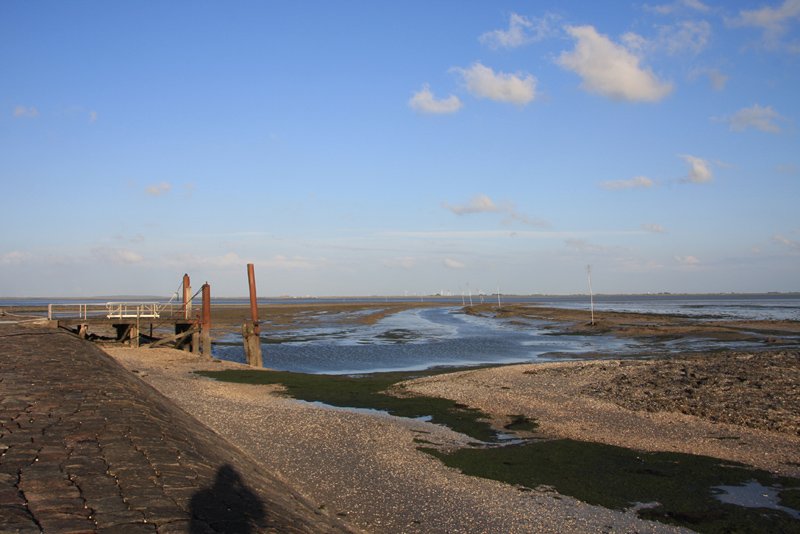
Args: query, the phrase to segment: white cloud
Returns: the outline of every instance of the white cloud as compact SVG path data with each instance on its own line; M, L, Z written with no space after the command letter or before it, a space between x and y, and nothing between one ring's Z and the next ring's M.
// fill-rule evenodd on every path
M547 222L541 219L530 217L517 211L513 204L508 203L498 204L485 194L475 195L471 200L464 204L456 205L452 205L445 203L441 204L444 208L459 216L480 213L499 213L504 214L508 217L507 221L516 221L527 225L539 227L546 227L550 225Z
M618 250L593 243L584 239L578 238L569 238L564 241L565 245L569 248L584 254L605 255L610 255L618 252Z
M641 51L652 46L651 42L643 36L632 32L627 32L621 36L620 40L623 43L625 47L632 51Z
M659 27L657 42L658 47L673 55L689 52L696 54L702 51L706 46L711 35L711 27L709 23L701 20L698 21L686 20L673 25L663 26Z
M710 69L706 72L708 76L713 88L718 91L720 91L724 89L728 81L729 77L717 69Z
M706 183L713 180L713 174L709 162L701 158L690 155L681 155L680 157L689 164L689 173L683 180L684 182L697 183Z
M530 217L518 212L512 208L506 212L508 216L510 221L516 221L521 223L527 225L535 227L545 228L550 226L549 222L543 219L534 217Z
M497 206L491 198L486 195L481 194L474 197L465 204L457 205L442 204L445 208L457 215L461 215L479 213L490 213L503 211L503 208Z
M753 128L764 132L773 133L778 133L782 130L776 121L785 119L770 106L763 107L757 104L747 108L743 108L730 117L725 119L729 124L731 130L736 131L743 131L749 128Z
M302 269L312 269L325 261L319 260L315 261L305 257L295 256L276 255L270 258L254 259L247 259L234 252L228 252L218 256L198 256L191 254L184 254L172 256L166 260L169 265L179 266L183 269L200 268L219 268L223 269L242 268L248 263L254 263L257 268L261 267L268 268L291 270Z
M614 190L638 188L652 188L656 183L650 178L643 176L639 176L626 180L621 180L605 181L600 184L605 189Z
M453 259L449 258L445 258L443 261L444 266L450 269L461 269L465 268L465 264L460 261Z
M703 12L707 12L710 10L709 6L698 0L681 0L680 3L689 8L699 11Z
M517 230L513 231L505 230L473 230L469 231L389 231L378 235L383 238L402 238L438 240L442 239L455 240L474 240L508 238L543 239L559 239L580 238L586 236L618 236L641 235L641 230L628 230L620 231L616 230L572 231Z
M276 255L269 259L262 260L257 264L269 267L289 270L302 269L312 269L320 262L299 256L294 256L290 257L282 255ZM245 264L240 261L240 265Z
M705 48L711 36L711 27L708 22L699 20L687 20L674 24L657 26L657 35L653 39L648 39L641 35L631 32L623 34L620 39L629 52L640 54L645 53L665 52L670 55L690 53L697 54Z
M682 265L691 267L699 265L701 262L697 257L689 255L690 256L674 256L675 261Z
M770 48L779 47L781 38L787 31L790 24L795 20L800 19L800 0L786 0L777 7L764 7L753 10L741 10L737 18L727 21L731 26L740 27L753 27L762 30L764 45ZM794 44L789 47L797 46Z
M91 250L93 258L101 262L115 264L134 264L143 262L143 257L139 254L133 251L126 249L107 247L98 247Z
M540 41L555 34L553 23L557 21L559 17L552 14L548 14L541 18L529 18L512 12L509 22L509 28L505 30L496 30L484 33L478 38L481 43L493 49L502 48L515 48L527 44Z
M710 10L709 6L698 0L678 0L669 4L662 4L653 6L645 5L645 9L663 15L667 15L685 9L689 9L702 12L707 12Z
M653 223L641 224L641 228L646 231L652 233L665 233L666 229L662 225Z
M30 257L30 254L24 252L18 251L12 251L0 255L0 265L14 265L19 264L23 262Z
M21 105L16 105L13 111L13 116L16 118L34 118L39 116L39 112L36 107L32 106L28 107Z
M409 101L408 104L411 108L418 112L429 114L449 114L454 113L460 110L462 106L461 100L456 95L451 95L445 98L437 100L426 83L422 89L414 94Z
M467 69L457 68L451 69L462 76L463 81L470 93L479 98L485 98L496 101L524 105L535 99L537 79L530 74L520 73L511 74L507 73L496 73L490 68L479 63L475 63Z
M800 242L790 239L782 235L775 235L772 240L787 247L791 250L795 252L800 252Z
M169 192L172 187L170 183L166 182L161 182L161 183L148 186L145 190L146 193L151 196L161 196Z
M220 256L198 256L191 254L181 254L170 256L165 260L168 265L178 266L184 269L205 268L209 267L216 268L222 268L244 266L247 262L235 252L229 252Z
M663 99L672 91L672 84L660 81L651 71L640 67L640 58L624 47L613 42L607 36L599 34L593 26L570 26L565 29L576 41L574 50L570 52L562 52L557 61L559 65L578 74L582 79L582 87L586 90L617 100L654 102Z
M406 270L411 270L417 265L417 261L415 257L405 256L407 257L402 257L387 259L382 262L384 266L392 268L400 268Z
M692 70L689 75L690 79L695 79L698 77L703 76L707 77L713 89L717 91L722 91L725 87L729 78L729 76L725 74L718 69L714 68L698 68Z

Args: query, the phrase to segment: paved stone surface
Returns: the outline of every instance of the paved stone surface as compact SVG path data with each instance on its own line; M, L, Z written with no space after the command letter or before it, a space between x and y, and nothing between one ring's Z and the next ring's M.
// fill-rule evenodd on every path
M63 331L0 324L0 532L103 532L126 533L153 532L171 533L256 532L331 532L350 531L344 524L321 513L237 449L122 368L98 348Z

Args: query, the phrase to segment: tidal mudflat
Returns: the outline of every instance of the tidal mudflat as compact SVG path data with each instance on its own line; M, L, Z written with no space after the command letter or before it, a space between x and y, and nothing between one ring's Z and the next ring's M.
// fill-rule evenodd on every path
M265 338L280 332L284 336L264 344L266 365L270 367L277 347L295 345L311 352L327 343L338 350L400 346L422 350L469 333L484 335L493 330L514 340L514 350L539 350L533 335L557 344L578 343L581 350L546 350L525 357L541 363L463 370L398 371L393 373L348 372L349 363L335 375L249 369L221 360L204 362L180 353L159 364L152 351L115 349L113 354L183 407L284 475L312 500L372 532L457 530L584 531L610 526L611 530L664 531L683 528L706 532L737 530L796 531L800 438L796 435L797 403L797 327L794 321L706 325L704 319L630 314L587 326L581 311L524 308L515 312L477 307L465 310L437 307L392 309L376 304L369 308L341 310L302 309L297 324L287 315L284 323L265 327ZM735 494L754 487L773 497L743 504ZM696 340L697 355L674 349L679 340ZM430 322L429 328L407 328L410 315ZM727 401L736 395L754 408L748 412ZM333 406L377 409L381 412L334 410ZM206 380L208 376L238 380L238 384ZM621 358L607 347L622 347L625 358ZM464 364L464 353L457 353L452 361ZM723 394L703 403L714 390ZM554 361L565 355L578 361ZM415 367L401 360L401 370Z
M666 356L680 353L719 349L759 350L767 346L792 346L800 342L800 322L788 320L776 321L744 320L707 322L702 317L613 312L600 314L591 326L587 310L552 308L522 304L505 305L500 310L494 305L485 304L462 308L443 303L438 305L386 304L373 303L362 308L352 305L336 305L330 308L307 305L293 310L279 307L264 310L262 316L266 318L261 343L268 367L277 370L308 373L345 374L421 370L440 366L457 367L475 365L521 363L600 357L626 358ZM221 327L213 353L221 359L244 362L241 336L236 330ZM288 314L295 311L294 319Z

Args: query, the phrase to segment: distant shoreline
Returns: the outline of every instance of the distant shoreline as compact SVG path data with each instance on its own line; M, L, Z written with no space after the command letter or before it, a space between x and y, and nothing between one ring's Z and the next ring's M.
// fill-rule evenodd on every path
M800 291L771 291L769 292L731 292L685 293L669 292L647 293L594 293L594 299L619 298L665 298L740 297L757 297L800 298ZM422 294L424 295L356 295L326 296L260 296L258 301L334 300L356 300L371 301L384 299L403 300L412 300L421 298L446 300L451 299L461 299L461 295ZM100 295L98 296L18 296L12 297L0 296L0 303L8 301L40 301L44 303L52 301L80 301L84 300L99 301L156 301L169 300L163 295ZM589 293L551 294L534 293L530 294L500 293L501 298L535 299L540 298L566 299L577 298L589 298ZM212 296L212 300L249 300L248 296ZM484 296L496 296L498 293L473 293L471 297Z

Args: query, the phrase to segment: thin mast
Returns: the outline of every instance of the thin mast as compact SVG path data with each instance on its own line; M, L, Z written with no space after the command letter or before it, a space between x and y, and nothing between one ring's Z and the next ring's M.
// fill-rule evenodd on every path
M594 316L593 295L591 279L591 265L587 265L587 270L590 299L591 321L592 327L595 323Z

